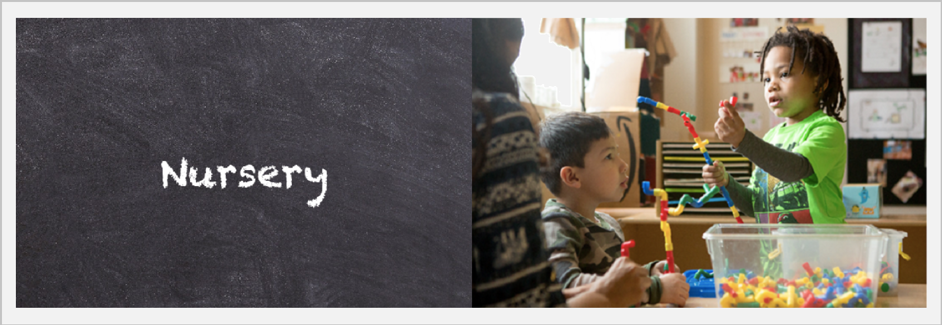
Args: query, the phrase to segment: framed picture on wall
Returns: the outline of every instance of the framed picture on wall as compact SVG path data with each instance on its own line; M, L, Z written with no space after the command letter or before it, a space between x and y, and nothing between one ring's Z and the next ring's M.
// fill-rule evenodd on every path
M905 88L910 87L912 18L865 18L863 19L849 19L849 45L850 49L849 62L850 73L849 88Z

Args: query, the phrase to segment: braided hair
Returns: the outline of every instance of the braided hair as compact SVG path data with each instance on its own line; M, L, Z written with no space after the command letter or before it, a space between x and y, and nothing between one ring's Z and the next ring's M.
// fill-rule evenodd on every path
M792 51L789 66L789 72L792 68L796 57L803 57L804 66L802 74L807 70L816 77L815 93L819 98L818 109L824 109L826 114L841 122L845 121L839 116L845 105L846 99L842 84L840 63L832 42L829 38L819 33L814 33L807 29L800 30L794 26L788 26L785 32L781 31L782 27L764 44L761 54L760 70L759 74L763 75L766 56L770 50L776 46L789 46ZM826 82L828 86L822 90Z

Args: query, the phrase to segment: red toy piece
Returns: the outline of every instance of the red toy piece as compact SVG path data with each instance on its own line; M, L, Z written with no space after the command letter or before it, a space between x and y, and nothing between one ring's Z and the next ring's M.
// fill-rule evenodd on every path
M621 256L625 257L627 259L631 258L629 256L630 254L629 249L635 246L635 242L632 240L628 240L621 245Z
M675 272L674 267L674 263L673 252L671 251L666 251L668 269L667 273L673 273Z
M733 95L730 99L730 105L735 107L735 106L737 102L738 98L734 96Z
M694 137L694 138L698 138L699 137L695 130L693 126L690 122L689 120L685 120L684 123L686 127L687 127L689 131Z
M805 262L802 266L806 271L808 273L809 277L814 275L814 271L813 270L808 262Z
M661 200L660 203L661 207L660 220L666 222L669 214L669 206L667 201L665 201Z

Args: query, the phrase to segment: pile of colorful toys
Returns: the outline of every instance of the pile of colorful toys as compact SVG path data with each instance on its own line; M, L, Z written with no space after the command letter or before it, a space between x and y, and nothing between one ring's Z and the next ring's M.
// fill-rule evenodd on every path
M740 270L738 277L733 276L717 279L721 286L721 294L720 305L725 308L734 307L761 307L765 308L786 307L796 308L823 307L831 308L850 307L873 307L875 295L870 288L872 283L866 272L857 267L845 272L836 267L831 270L822 270L819 266L812 270L809 263L803 263L807 276L792 280L783 279L773 280L769 277L759 277L746 270Z

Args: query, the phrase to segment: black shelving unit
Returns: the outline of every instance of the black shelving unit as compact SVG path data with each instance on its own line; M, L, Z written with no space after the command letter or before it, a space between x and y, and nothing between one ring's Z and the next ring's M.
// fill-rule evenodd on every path
M704 193L703 186L702 169L706 162L702 153L697 149L693 149L694 142L668 142L658 141L657 152L656 181L652 186L668 191L668 201L679 200L684 194L688 194L695 198L700 198ZM740 154L731 150L729 143L711 143L706 146L712 161L721 160L732 178L742 184L747 186L754 167L753 163ZM725 201L721 201L722 195L712 197L718 201L705 204L702 208L685 207L684 213L727 213L732 214ZM671 204L672 208L677 204Z

